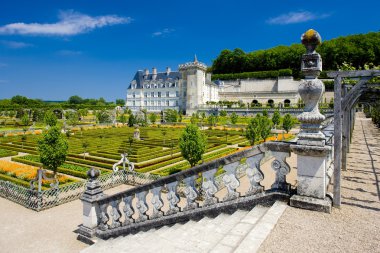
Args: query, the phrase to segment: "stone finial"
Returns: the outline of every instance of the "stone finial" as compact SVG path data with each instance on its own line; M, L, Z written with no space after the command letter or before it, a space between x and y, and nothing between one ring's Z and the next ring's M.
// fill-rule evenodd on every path
M197 55L195 53L194 58L194 63L197 63L198 61L197 59Z
M308 55L309 54L316 53L315 50L317 46L321 44L322 40L320 34L316 31L312 29L310 29L303 34L302 33L301 40L302 44L306 47Z
M87 172L87 176L89 177L90 181L94 181L95 180L99 177L100 173L100 171L99 170L94 168L95 167L91 167Z

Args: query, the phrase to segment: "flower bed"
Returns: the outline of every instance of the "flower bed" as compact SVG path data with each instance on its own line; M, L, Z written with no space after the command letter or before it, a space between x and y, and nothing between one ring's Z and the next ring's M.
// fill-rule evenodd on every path
M2 180L10 181L23 186L28 187L30 181L36 177L37 173L37 167L8 161L0 160L0 172ZM63 175L57 175L60 185L73 182L76 181ZM42 185L47 188L50 187L50 181L42 180ZM48 177L52 177L52 173L48 173Z

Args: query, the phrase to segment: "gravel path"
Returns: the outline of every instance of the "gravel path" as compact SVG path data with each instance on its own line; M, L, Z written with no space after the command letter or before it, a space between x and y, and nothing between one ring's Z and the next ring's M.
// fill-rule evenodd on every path
M342 205L341 209L334 208L331 214L320 213L289 207L285 211L272 232L260 248L259 252L380 252L380 139L380 130L373 125L370 119L366 119L362 113L358 113L353 134L353 140L348 158L347 171L342 172Z

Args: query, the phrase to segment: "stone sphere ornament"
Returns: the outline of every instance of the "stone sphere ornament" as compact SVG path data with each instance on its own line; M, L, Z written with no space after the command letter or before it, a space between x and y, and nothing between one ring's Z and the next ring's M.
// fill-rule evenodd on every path
M98 178L100 174L100 171L99 170L94 168L95 167L91 167L87 172L87 176L89 177L90 181L94 180Z
M320 34L316 31L312 29L310 29L303 34L302 34L301 38L301 42L306 48L308 54L311 54L316 53L315 50L317 46L321 44L322 40Z

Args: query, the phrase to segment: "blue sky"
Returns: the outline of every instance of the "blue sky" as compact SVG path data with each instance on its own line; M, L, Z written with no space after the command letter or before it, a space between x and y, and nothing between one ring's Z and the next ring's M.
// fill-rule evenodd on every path
M209 0L177 1L77 0L60 1L54 0L38 1L2 0L0 12L0 98L8 98L18 94L33 98L40 98L46 100L65 100L73 94L88 98L104 97L108 101L125 97L126 89L136 70L155 67L162 72L168 65L175 71L179 64L189 61L197 54L199 60L210 65L222 49L241 48L246 51L268 48L279 45L288 45L299 42L301 34L309 28L317 29L324 40L350 34L364 33L380 30L380 1L376 0L367 1L327 0L314 1L288 0L255 1L251 0L219 1Z

